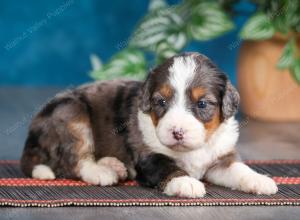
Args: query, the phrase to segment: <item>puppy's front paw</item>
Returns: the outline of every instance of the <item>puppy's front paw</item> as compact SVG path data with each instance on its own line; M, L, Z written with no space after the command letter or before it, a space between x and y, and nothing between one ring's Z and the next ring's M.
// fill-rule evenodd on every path
M255 173L256 174L244 176L241 180L241 184L240 186L242 191L258 194L264 194L268 195L275 194L278 190L278 188L276 184L273 179L261 174Z
M205 188L203 183L194 178L187 176L181 176L183 177L178 177L174 178L169 182L167 184L164 190L164 193L170 196L176 196L192 198L197 198L202 197L206 194Z

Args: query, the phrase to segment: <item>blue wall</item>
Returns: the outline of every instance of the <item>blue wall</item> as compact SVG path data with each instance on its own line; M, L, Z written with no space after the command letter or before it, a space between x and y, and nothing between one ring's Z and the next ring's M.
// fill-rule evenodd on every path
M91 80L88 75L90 68L89 55L93 53L97 54L105 61L119 49L120 43L126 41L139 19L143 16L147 9L148 1L140 0L132 0L128 1L120 0L103 1L97 0L84 1L74 0L54 0L48 1L32 0L22 1L0 0L0 85L74 85ZM223 70L229 74L231 79L235 82L235 71L239 42L237 35L238 29L213 41L198 43L193 43L185 49L202 52L212 58ZM245 17L239 15L235 20L239 28L244 21Z

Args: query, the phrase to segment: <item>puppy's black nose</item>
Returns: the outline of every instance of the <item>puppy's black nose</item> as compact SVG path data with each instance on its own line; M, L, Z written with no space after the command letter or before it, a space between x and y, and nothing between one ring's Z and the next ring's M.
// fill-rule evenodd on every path
M183 140L183 136L184 132L181 130L175 130L172 132L174 139L176 139L178 141Z

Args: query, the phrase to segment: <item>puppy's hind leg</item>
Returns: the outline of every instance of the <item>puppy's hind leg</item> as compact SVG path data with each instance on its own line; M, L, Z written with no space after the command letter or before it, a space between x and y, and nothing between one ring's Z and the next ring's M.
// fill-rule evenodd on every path
M118 181L118 174L111 168L103 165L101 166L97 164L94 158L94 142L90 120L90 114L88 110L88 105L81 99L74 95L70 95L70 97L57 97L44 107L38 115L34 118L25 146L21 161L21 167L24 173L28 176L39 179L54 179L55 177L74 178L79 178L86 182L96 185L112 185Z
M110 167L103 164L97 164L94 158L94 142L93 140L91 126L89 122L88 118L81 118L71 122L68 127L72 134L77 140L76 146L77 152L79 158L76 169L75 169L78 176L84 181L91 184L96 185L107 186L115 184L118 182L118 175L115 170Z
M51 180L55 179L55 175L51 168L49 166L42 164L38 164L40 165L35 165L33 168L32 173L32 177L36 179L47 180Z

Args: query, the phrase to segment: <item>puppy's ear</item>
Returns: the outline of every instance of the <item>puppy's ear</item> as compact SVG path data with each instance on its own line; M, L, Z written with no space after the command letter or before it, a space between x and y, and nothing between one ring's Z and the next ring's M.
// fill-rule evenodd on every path
M227 79L225 88L225 92L222 101L222 111L224 119L227 119L234 115L237 112L240 99L239 93L238 93L237 89L233 86L229 80L230 79Z
M146 113L150 112L151 108L151 91L151 79L150 75L153 74L150 72L147 77L146 81L144 83L142 88L142 92L140 98L139 106L141 110L145 113Z

